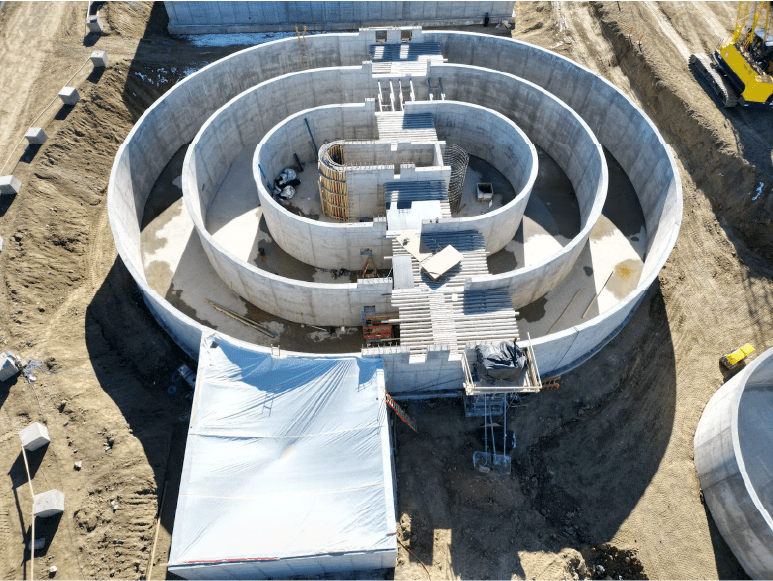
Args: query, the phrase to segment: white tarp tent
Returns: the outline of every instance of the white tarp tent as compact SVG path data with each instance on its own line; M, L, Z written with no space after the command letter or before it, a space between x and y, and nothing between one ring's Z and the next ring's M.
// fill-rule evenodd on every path
M189 579L229 578L308 577L332 573L394 567L397 551L393 477L382 364L380 359L340 358L276 358L251 350L248 345L214 335L203 338L168 567L171 572Z

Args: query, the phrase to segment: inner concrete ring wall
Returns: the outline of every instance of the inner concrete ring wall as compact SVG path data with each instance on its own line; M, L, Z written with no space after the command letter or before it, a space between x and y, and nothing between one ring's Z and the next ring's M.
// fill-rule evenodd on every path
M500 170L511 183L516 193L514 199L501 208L481 216L458 219L441 219L437 227L442 230L459 229L465 230L474 229L483 233L488 253L497 251L513 238L520 223L538 172L537 150L514 123L498 113L474 105L445 101L432 103L408 103L405 108L406 113L432 113L435 117L435 126L439 133L449 134L459 143ZM265 218L273 237L285 252L306 263L322 268L345 268L356 271L364 264L360 249L373 248L377 264L393 251L380 221L367 228L368 224L330 223L298 216L289 212L270 195L261 181L257 186ZM322 142L328 137L350 132L348 125L359 125L361 106L350 105L338 107L326 106L301 112L288 118L270 131L256 148L252 172L257 180L261 177L260 168L270 177L293 162L293 152L305 146L308 138L305 127L306 119L311 124L316 139ZM400 171L400 181L431 179L426 168L416 168L415 172Z
M719 530L748 575L754 579L773 579L773 486L773 457L770 453L773 442L773 425L770 420L773 415L773 349L769 349L747 367L724 384L713 396L707 405L697 426L694 441L694 460L705 499Z
M285 119L268 131L255 150L251 169L258 184L258 193L265 220L273 239L286 253L303 262L319 268L334 269L345 268L351 271L359 271L365 262L360 249L371 248L378 268L385 267L384 255L391 253L391 245L386 238L386 220L381 219L370 222L325 222L293 214L276 201L267 190L261 175L261 168L271 180L286 167L294 165L293 153L307 149L310 140L306 127L307 121L318 144L339 140L373 140L376 132L373 101L369 101L368 106L361 104L327 105L301 111ZM317 179L317 167L309 167L314 177L306 179ZM201 242L208 245L211 236L204 234Z
M449 62L492 68L520 76L553 92L582 116L586 123L627 172L644 211L648 235L648 253L639 285L610 310L583 324L533 341L543 376L561 374L585 362L622 329L662 267L675 243L682 217L681 182L670 150L648 117L611 83L579 64L539 47L511 39L461 32L424 32L425 40L437 41ZM137 283L151 312L183 349L196 356L204 326L179 311L147 284L140 249L140 225L145 202L156 179L176 151L194 138L203 121L234 96L266 80L301 69L296 39L290 37L246 49L211 64L180 82L146 110L117 152L108 189L108 212L118 254ZM307 36L311 67L357 65L367 50L368 40L355 33ZM385 358L385 364L393 368L389 381L400 382L412 368L407 358L402 358L393 365Z

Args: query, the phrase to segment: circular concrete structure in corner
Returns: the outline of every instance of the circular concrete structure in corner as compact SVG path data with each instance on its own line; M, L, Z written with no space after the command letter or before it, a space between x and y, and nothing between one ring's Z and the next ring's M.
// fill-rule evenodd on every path
M723 537L746 572L754 579L773 579L773 349L769 349L722 386L712 397L706 407L698 424L694 440L694 459L705 500Z
M323 34L306 38L310 68L304 70L295 37L251 47L214 63L178 83L145 112L118 151L109 183L108 210L116 247L156 319L189 354L197 354L202 334L212 329L265 348L280 342L283 355L308 351L383 357L388 389L396 395L408 385L425 395L461 389L462 373L457 350L431 341L418 354L404 346L358 351L356 342L329 342L328 329L311 330L302 323L356 326L360 308L381 304L376 299L339 301L346 318L308 319L304 315L331 301L315 291L358 291L388 297L394 284L385 261L391 249L363 243L385 217L367 216L371 221L337 223L315 218L312 206L289 211L271 198L264 183L295 154L306 167L300 188L316 184L317 154L324 141L372 139L373 132L326 131L316 118L318 108L370 107L374 115L434 115L437 142L457 143L470 152L470 181L497 181L497 191L509 192L492 207L475 202L457 215L422 221L422 237L474 232L478 239L476 268L455 280L460 293L496 293L509 298L510 310L524 311L519 326L529 332L543 377L561 374L586 361L622 329L657 276L676 241L682 214L681 183L670 149L646 115L608 81L568 59L526 43L487 35L414 29L407 51L383 50L372 28L355 33ZM275 128L293 124L293 134L282 138L283 158L263 164L264 153L255 151ZM271 340L208 307L214 302L273 326ZM371 249L381 278L351 281L332 267L351 271ZM358 234L341 245L346 255L327 263L331 240L312 231ZM616 217L606 211L605 200L615 196L613 207L626 190L631 211ZM422 55L409 61L379 59L378 54ZM459 123L461 110L478 110L473 123ZM246 291L255 274L270 286ZM302 117L320 137L313 143ZM263 177L260 192L252 175ZM271 266L276 255L286 263Z

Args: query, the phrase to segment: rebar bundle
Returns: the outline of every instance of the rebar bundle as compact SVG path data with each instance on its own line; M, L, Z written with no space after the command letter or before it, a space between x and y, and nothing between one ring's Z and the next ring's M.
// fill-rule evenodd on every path
M448 194L451 212L454 214L459 213L462 194L464 186L469 158L467 152L457 145L447 145L444 152L443 160L444 165L451 166L451 173Z

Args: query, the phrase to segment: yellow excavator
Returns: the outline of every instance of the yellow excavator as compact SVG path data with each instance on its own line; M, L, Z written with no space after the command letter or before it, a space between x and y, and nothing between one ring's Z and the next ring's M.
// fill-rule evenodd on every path
M729 370L734 371L738 369L748 355L755 351L754 347L750 344L747 343L738 349L720 358L720 362Z
M771 13L773 6L773 0L740 2L733 34L729 41L723 41L710 57L703 52L690 55L689 63L709 84L723 103L724 107L732 107L738 104L747 107L773 107L773 29Z

